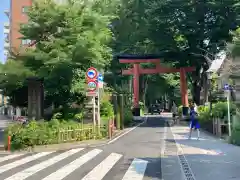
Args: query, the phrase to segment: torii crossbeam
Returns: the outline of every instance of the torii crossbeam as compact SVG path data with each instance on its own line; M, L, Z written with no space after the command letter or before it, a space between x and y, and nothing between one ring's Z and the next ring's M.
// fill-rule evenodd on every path
M122 70L122 74L125 75L133 75L134 79L133 79L134 105L134 115L136 116L140 116L139 97L139 76L142 74L149 74L168 73L173 73L180 72L180 85L182 101L183 109L183 115L186 115L188 111L188 95L186 77L186 72L190 72L195 71L195 67L190 67L172 68L164 67L160 66L160 59L156 57L158 56L146 55L142 56L136 55L121 55L123 56L118 56L119 62L122 63L128 63L133 64L133 68L125 69L127 70ZM141 68L140 63L151 63L155 64L155 68L149 68L145 69Z

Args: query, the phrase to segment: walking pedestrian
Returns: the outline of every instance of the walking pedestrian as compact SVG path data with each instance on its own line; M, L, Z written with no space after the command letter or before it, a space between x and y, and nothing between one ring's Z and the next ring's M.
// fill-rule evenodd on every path
M190 109L190 126L189 139L191 139L192 132L193 128L195 130L197 130L198 138L197 136L198 141L200 137L200 127L197 117L197 111L196 113L195 108L193 105Z

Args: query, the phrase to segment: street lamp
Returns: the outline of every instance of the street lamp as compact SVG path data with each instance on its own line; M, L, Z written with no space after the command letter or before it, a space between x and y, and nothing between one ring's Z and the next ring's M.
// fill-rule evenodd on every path
M214 72L209 71L205 72L207 73L208 84L209 96L210 101L209 99L210 105L210 114L213 114L211 113L212 109L212 88L211 88L212 74Z

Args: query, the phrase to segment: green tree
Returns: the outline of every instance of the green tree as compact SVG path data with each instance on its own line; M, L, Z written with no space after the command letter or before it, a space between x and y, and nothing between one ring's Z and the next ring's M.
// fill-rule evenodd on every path
M240 28L239 28L234 32L232 33L234 37L232 42L229 43L229 48L230 52L233 57L239 57L240 55Z
M115 23L115 27L114 31L116 36L115 50L120 53L134 53L138 54L145 53L155 53L160 54L163 59L168 62L174 62L174 66L178 67L183 66L196 66L196 71L189 76L190 81L192 84L194 97L194 101L199 104L200 100L200 93L205 73L209 66L213 58L210 54L215 54L226 47L226 42L231 41L232 37L229 31L236 28L238 24L238 11L239 1L235 0L222 1L208 0L201 1L199 0L164 0L160 1L156 0L131 0L130 2L122 1L122 6L119 12L119 20ZM204 57L209 56L209 58Z
M33 41L34 48L27 48L25 53L14 57L22 67L17 67L11 66L6 73L8 79L13 71L18 79L17 81L9 79L5 87L10 96L17 87L15 82L19 83L19 89L25 85L23 79L24 72L21 72L21 69L30 72L30 74L44 79L44 84L46 99L58 105L68 105L68 103L75 102L82 99L85 86L85 73L88 68L92 66L102 70L109 63L112 58L111 48L109 46L112 39L112 32L108 27L113 17L108 7L103 7L106 2L98 1L94 1L91 3L86 3L71 1L69 0L68 3L60 5L51 0L47 1L35 1L29 12L29 22L21 27L21 32L23 35L24 39L29 39ZM10 84L15 84L13 90L9 88ZM3 68L7 69L8 64ZM15 72L14 68L19 70Z

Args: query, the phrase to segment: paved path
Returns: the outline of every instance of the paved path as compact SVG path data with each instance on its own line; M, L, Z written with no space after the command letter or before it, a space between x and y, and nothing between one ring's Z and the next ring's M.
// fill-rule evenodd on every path
M181 160L185 163L185 169L190 175L193 179L202 180L211 180L216 178L219 180L231 180L236 179L236 180L240 179L240 160L239 162L240 156L240 147L229 144L219 139L202 132L200 140L197 140L197 132L194 132L191 140L188 139L188 135L189 129L185 126L176 126L171 128L174 138L177 144L178 150L179 155L181 156ZM167 139L168 142L173 142L173 138L171 139Z
M61 151L55 151L21 154L0 154L0 179L3 180L186 180L209 180L217 177L220 180L240 179L240 170L239 172L240 163L236 162L240 159L240 148L222 142L203 133L200 141L194 140L186 140L187 131L187 127L181 126L170 127L166 126L165 120L167 119L166 115L161 115L166 117L154 116L149 117L147 122L143 124L124 136L113 142L107 145L89 148L79 148ZM187 175L188 179L184 176Z

